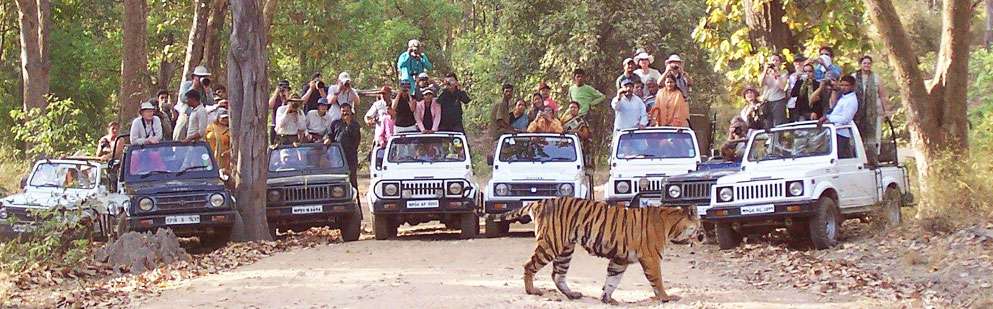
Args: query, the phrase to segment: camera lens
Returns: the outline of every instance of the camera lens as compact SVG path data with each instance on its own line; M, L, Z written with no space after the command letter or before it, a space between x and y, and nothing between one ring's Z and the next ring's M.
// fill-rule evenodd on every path
M201 79L201 83L205 86L209 86L211 81L210 80L210 79L205 77Z

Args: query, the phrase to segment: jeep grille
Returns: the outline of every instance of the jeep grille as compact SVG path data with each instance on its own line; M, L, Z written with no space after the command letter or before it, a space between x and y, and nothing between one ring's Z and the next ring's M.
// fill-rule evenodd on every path
M312 186L300 187L290 187L282 189L283 202L294 202L317 201L325 201L331 199L331 185L310 185Z
M161 210L168 210L191 209L203 208L207 207L207 194L201 194L185 195L169 195L156 197L156 206Z
M428 180L426 181L404 181L402 184L402 191L409 191L412 198L423 198L438 197L437 192L444 192L445 189L443 180Z
M780 182L778 183L772 183L748 185L744 185L735 187L735 196L736 200L765 199L783 197L784 195L784 184Z
M697 182L675 183L670 184L681 186L681 197L677 200L709 200L712 185L717 182L713 181L706 182Z
M511 196L557 196L560 184L556 183L511 183L513 184L508 184L509 186Z

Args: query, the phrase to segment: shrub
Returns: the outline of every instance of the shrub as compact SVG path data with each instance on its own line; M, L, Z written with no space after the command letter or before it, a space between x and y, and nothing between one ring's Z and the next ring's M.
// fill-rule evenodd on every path
M987 159L993 156L993 149L982 144L988 144L988 141L976 141L970 153L963 156L957 156L947 155L942 158L931 163L943 171L942 175L937 175L930 177L925 181L929 190L920 196L917 214L922 228L934 232L947 232L959 227L987 220L993 220L993 199L989 198L993 195L993 162Z
M52 209L31 213L34 217L47 219L35 221L29 233L20 235L11 240L0 243L0 273L15 274L46 266L66 266L76 264L89 256L90 241L87 237L88 227L75 220L65 220L64 218L78 217L82 214L80 210L64 210ZM17 223L15 217L9 217L6 223L11 224Z
M89 132L95 131L80 106L71 99L60 99L49 95L48 100L50 105L45 109L33 109L26 112L19 110L11 110L11 116L19 125L13 126L11 130L16 141L27 146L27 156L32 157L43 155L54 157L69 155L81 150L93 148L89 146L93 139Z

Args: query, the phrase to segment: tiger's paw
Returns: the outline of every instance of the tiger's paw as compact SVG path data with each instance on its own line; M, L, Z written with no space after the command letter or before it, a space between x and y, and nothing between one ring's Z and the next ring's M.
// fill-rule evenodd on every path
M601 302L605 304L612 305L619 305L619 302L607 295L603 295L601 298Z
M653 300L661 302L666 302L677 301L681 299L682 298L676 295L664 295L662 296L658 296L653 298Z
M537 289L526 289L526 293L530 295L540 296L544 294L543 293L541 290Z
M564 295L568 298L572 300L582 298L583 295L579 292L575 292L571 291L569 292L563 292Z

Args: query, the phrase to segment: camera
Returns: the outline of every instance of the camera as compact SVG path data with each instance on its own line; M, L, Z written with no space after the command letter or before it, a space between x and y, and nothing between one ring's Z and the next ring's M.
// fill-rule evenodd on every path
M202 77L200 81L203 86L208 87L210 86L211 81L210 79L206 77Z

